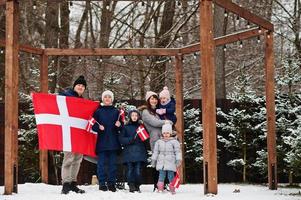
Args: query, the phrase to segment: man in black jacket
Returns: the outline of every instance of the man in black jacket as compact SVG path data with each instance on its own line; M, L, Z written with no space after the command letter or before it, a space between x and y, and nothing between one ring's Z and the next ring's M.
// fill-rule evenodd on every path
M71 191L73 191L77 193L85 193L85 191L77 187L77 177L83 157L83 155L81 154L69 152L64 152L64 157L62 165L62 172L61 170L63 188L62 189L61 193L63 194L67 194ZM82 96L85 90L87 85L86 81L83 76L79 76L79 78L75 80L74 85L73 83L73 88L71 88L59 94L65 96L70 96L74 97L83 98Z

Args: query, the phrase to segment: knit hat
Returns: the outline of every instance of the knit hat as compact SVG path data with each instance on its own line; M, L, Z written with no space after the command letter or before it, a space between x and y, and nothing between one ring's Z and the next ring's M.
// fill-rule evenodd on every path
M172 125L168 123L169 124L164 124L162 127L162 133L168 132L168 133L172 134Z
M81 84L85 86L85 89L87 87L87 83L83 75L82 75L78 77L75 81L73 85L73 89L77 84Z
M146 101L148 101L150 97L154 95L158 97L157 93L151 91L147 91L145 98Z
M168 99L172 98L170 97L170 93L167 86L166 85L160 93L159 95L160 99L162 97L166 97Z
M110 96L112 99L112 103L114 100L114 95L112 91L108 90L107 90L103 92L102 95L102 101L104 101L104 97L106 96Z

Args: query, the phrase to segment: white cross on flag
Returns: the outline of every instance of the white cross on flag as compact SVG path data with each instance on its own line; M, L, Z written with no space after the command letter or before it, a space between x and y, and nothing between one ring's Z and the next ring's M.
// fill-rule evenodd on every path
M93 126L96 122L96 120L92 117L90 115L90 119L89 117L87 125L85 129L87 130L85 131L91 132Z
M178 170L177 169L176 175L170 184L172 186L176 188L179 188L180 184L180 179Z
M143 125L140 125L137 129L136 131L141 140L144 141L148 139L149 138L149 134L148 133Z
M37 93L33 93L32 95L39 140L39 149L50 150L64 151L78 153L95 156L95 147L97 138L97 134L91 132L87 132L86 129L89 117L92 115L99 105L98 103L80 98L62 96L56 95Z

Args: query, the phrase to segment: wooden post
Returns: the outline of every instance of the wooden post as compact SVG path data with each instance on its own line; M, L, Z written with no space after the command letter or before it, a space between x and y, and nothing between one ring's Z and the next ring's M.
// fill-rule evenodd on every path
M216 124L216 109L215 86L215 46L213 34L213 21L212 4L212 0L200 0L201 7L200 10L200 54L201 71L202 87L202 114L203 136L204 177L204 193L207 194L208 193L217 194L217 159Z
M176 112L177 120L176 127L178 138L180 139L182 154L182 162L180 170L180 174L181 182L185 184L185 162L184 139L184 114L183 116L184 108L183 89L183 67L182 62L183 58L182 54L179 54L175 56L175 70L176 90Z
M5 71L5 179L5 189L4 194L12 194L12 192L17 192L18 172L17 154L18 150L18 85L19 63L18 58L19 46L18 42L19 38L19 5L16 0L6 1L6 36Z
M269 188L273 190L277 190L277 165L276 148L276 144L275 121L275 96L274 65L273 33L269 32L265 35L266 46L265 47L265 72L266 80L265 84L266 90L266 98L267 120L267 138L268 158L268 174Z
M41 56L40 65L40 91L44 93L48 93L48 57L44 52ZM40 163L41 179L43 183L48 183L48 151L46 150L40 150Z

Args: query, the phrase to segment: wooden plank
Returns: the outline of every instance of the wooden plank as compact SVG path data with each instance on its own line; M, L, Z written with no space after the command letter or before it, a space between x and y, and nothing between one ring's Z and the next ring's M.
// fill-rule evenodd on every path
M108 56L112 55L117 56L138 55L145 56L175 56L181 50L177 49L158 48L142 49L144 48L130 49L121 49L105 48L85 49L64 49L50 48L46 48L45 51L47 56Z
M43 53L43 49L39 48L36 48L29 45L21 45L23 44L19 45L19 51L25 52L33 54L42 55ZM0 39L0 47L5 47L5 40L1 39L3 40Z
M181 144L182 156L182 163L180 169L180 174L181 182L185 184L185 164L184 137L184 113L183 115L184 109L183 89L183 64L182 62L183 58L182 54L179 54L175 56L175 67L176 93L176 111L177 121L176 125L177 135L179 139Z
M6 44L5 69L5 181L5 189L4 194L12 194L13 190L16 193L18 188L14 187L14 180L17 185L17 153L18 147L17 149L18 142L17 138L18 130L18 74L19 70L18 51L19 45L18 47L19 32L18 28L19 18L19 6L17 1L8 1L6 4Z
M274 31L274 25L270 22L252 13L246 9L234 3L229 0L213 0L215 4L222 7L226 9L226 11L229 11L235 14L236 14L252 23L256 24L259 26L271 31Z
M47 93L48 93L48 56L45 54L43 54L40 58L40 92ZM42 183L48 183L48 151L46 150L40 150L39 158L41 177Z
M245 30L238 32L234 33L219 37L214 39L216 47L217 46L219 46L238 41L240 41L248 39L255 37L257 37L264 34L267 31L262 30L260 33L258 28L250 28L252 29ZM200 48L200 43L196 43L188 46L183 47L180 51L183 54L187 54L197 52L199 52Z
M202 52L200 55L201 71L202 87L201 91L202 101L202 114L203 136L204 177L204 193L207 194L208 193L217 194L217 155L216 132L216 109L215 86L215 46L213 32L213 24L212 1L210 0L201 0L200 19L200 51Z
M274 62L274 58L273 41L274 41L272 32L265 35L266 42L265 51L265 72L266 80L265 84L266 90L266 98L267 120L267 137L268 159L268 174L269 188L273 190L277 188L277 166L276 145L276 141L275 108L275 81Z

